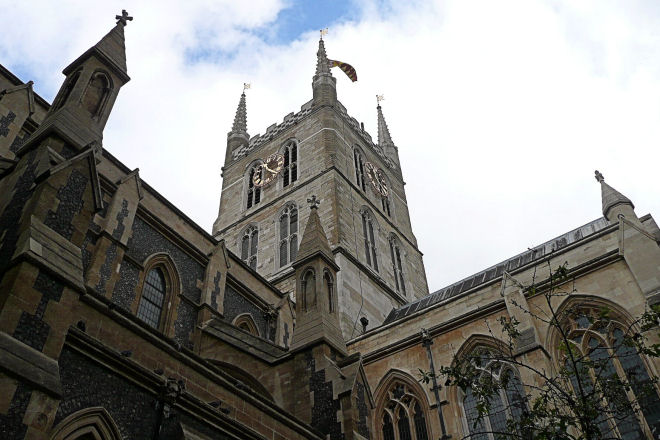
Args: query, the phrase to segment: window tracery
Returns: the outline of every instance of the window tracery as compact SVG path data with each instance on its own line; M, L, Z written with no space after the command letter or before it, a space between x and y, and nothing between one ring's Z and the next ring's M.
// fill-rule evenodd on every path
M298 146L295 141L291 141L283 148L282 153L284 160L284 165L282 170L283 188L297 181L298 173Z
M295 260L298 248L298 212L296 204L291 204L282 211L279 220L279 266L283 267Z
M572 371L588 366L589 375L579 374L571 374L571 384L575 391L581 386L589 392L594 390L594 379L612 378L612 383L631 384L621 391L621 397L615 403L604 398L597 422L602 435L618 437L627 440L647 438L660 431L660 398L643 359L634 347L623 342L629 327L617 319L601 318L600 310L584 308L566 320L564 326L568 331L567 335L575 353L579 354L575 368L564 353L563 358L564 366Z
M241 259L252 268L256 270L257 264L258 238L258 230L256 226L253 225L246 228L243 233L241 239Z
M477 372L475 380L493 380L503 385L494 395L489 398L490 408L487 415L480 417L478 409L478 400L470 388L465 389L461 400L466 430L472 440L494 440L497 436L493 433L503 433L508 432L507 419L519 420L527 405L524 390L521 382L513 366L502 360L491 347L476 347L469 356L471 362Z
M400 381L396 381L391 384L386 393L386 401L380 416L381 426L380 432L383 440L429 440L429 435L425 413L418 397L408 385Z

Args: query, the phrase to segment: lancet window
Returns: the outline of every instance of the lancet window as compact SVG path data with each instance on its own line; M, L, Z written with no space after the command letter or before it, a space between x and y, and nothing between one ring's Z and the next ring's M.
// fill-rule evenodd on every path
M378 271L378 261L376 243L374 231L374 222L371 213L365 209L361 212L365 252L367 264L376 271Z
M354 162L356 177L356 182L357 186L361 188L363 192L366 190L365 179L364 167L364 163L361 152L356 148L354 150Z
M258 230L256 226L250 226L244 230L241 239L241 259L253 269L256 269L257 263L258 239Z
M298 248L298 212L295 204L289 204L282 212L279 218L279 265L282 267L294 261L296 257Z
M259 203L261 199L261 188L254 185L254 181L255 175L262 172L262 169L256 164L250 168L246 176L248 180L247 181L247 203L246 207L249 209Z
M297 180L298 174L298 144L294 141L292 141L283 148L282 153L284 159L284 163L282 171L283 187L285 187L291 184Z
M406 290L402 264L402 252L400 243L397 237L391 234L389 241L391 261L396 291L401 293L404 295L406 294Z
M324 287L326 291L326 295L328 303L328 311L331 313L335 311L334 300L334 293L333 282L332 277L328 271L324 271Z
M150 270L147 274L144 281L142 293L137 313L137 317L154 328L159 328L162 316L163 308L167 293L166 288L166 280L162 270L159 266Z

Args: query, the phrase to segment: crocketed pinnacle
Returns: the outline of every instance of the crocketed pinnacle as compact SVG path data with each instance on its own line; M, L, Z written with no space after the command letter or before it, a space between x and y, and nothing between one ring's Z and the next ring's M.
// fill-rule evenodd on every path
M247 134L247 126L246 103L246 97L245 93L242 93L239 102L238 106L234 120L231 132L236 133Z
M596 180L600 183L601 187L602 205L602 211L604 216L610 221L608 214L611 209L618 205L630 205L634 210L634 205L631 200L622 194L605 182L604 177L597 169L595 175Z
M380 105L377 106L378 122L378 143L381 147L388 146L395 146L395 145L391 138L388 127L386 123L383 115L382 110Z
M322 37L319 41L319 47L317 53L317 64L315 76L327 75L331 75L329 64L324 45Z

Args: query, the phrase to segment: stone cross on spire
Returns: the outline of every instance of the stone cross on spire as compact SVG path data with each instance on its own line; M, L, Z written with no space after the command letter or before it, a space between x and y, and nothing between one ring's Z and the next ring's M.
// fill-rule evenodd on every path
M310 209L317 209L319 204L320 204L320 200L318 199L317 199L316 195L312 195L311 198L307 199L307 203L310 204Z
M595 170L595 177L598 182L604 182L604 176L597 170Z
M128 21L132 21L134 17L129 16L126 10L122 10L122 15L116 15L117 23L117 24L121 24L122 26L126 26Z

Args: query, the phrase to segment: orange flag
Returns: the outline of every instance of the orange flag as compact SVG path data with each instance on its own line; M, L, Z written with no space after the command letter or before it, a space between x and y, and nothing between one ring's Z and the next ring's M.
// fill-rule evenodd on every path
M350 64L335 60L330 60L329 58L328 62L330 63L330 67L339 67L353 82L357 81L357 75L356 71Z

